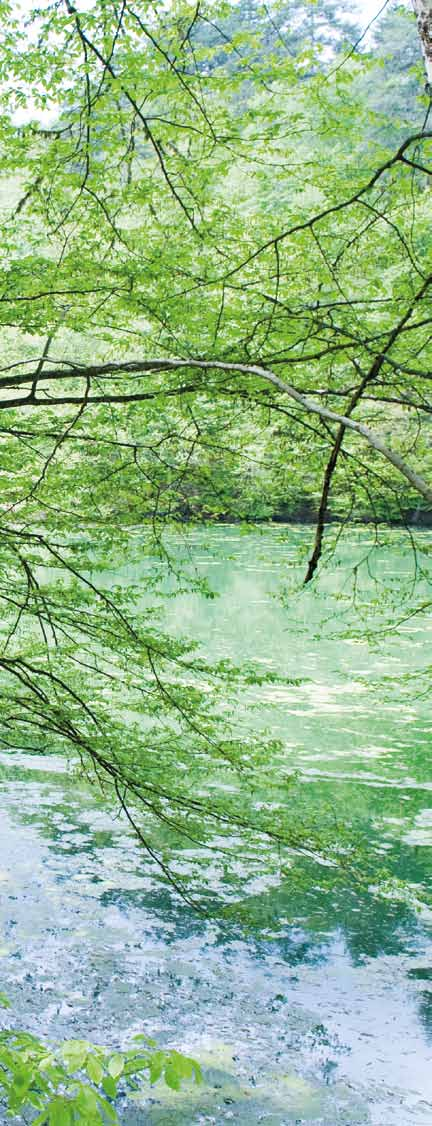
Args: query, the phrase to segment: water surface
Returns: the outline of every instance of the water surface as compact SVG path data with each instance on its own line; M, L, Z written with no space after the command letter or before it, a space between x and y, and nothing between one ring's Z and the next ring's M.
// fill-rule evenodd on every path
M206 1084L175 1095L160 1085L121 1110L125 1126L244 1123L273 1125L313 1123L317 1126L432 1126L432 927L427 910L377 897L347 878L337 881L311 861L303 881L255 892L256 931L203 921L160 884L124 824L57 758L7 752L0 755L2 795L0 885L2 987L13 1000L16 1023L49 1037L83 1036L114 1045L143 1030L194 1055L204 1063ZM278 596L291 576L294 551L310 532L272 529L244 537L237 528L192 533L190 550L194 567L208 576L220 596L211 602L191 593L170 602L167 617L171 629L199 638L210 655L260 659L263 666L302 680L301 686L267 685L255 691L256 722L283 738L287 765L300 769L305 805L334 809L338 817L354 816L362 834L405 882L425 886L429 880L432 840L429 700L423 680L402 686L381 678L415 674L430 663L431 618L428 612L408 619L397 634L368 641L356 636L356 616L348 599L333 600L334 591L348 593L350 568L369 551L370 536L358 533L319 593L311 590L299 600L290 589L283 605ZM369 586L374 597L374 574L403 586L411 567L397 533L376 555ZM378 631L382 625L380 601L372 616ZM140 565L127 574L140 582Z

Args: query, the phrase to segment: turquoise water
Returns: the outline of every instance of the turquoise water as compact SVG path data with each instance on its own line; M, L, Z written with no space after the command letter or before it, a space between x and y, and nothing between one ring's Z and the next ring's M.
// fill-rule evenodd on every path
M116 819L97 794L78 782L62 759L7 752L0 755L2 795L0 885L2 987L14 1002L17 1024L50 1036L83 1036L114 1044L141 1030L194 1054L205 1066L205 1085L175 1095L159 1085L120 1110L125 1125L215 1123L316 1124L322 1126L432 1126L432 920L426 907L377 897L347 876L337 881L312 861L301 861L308 880L254 892L255 931L201 920L159 883L121 819ZM412 559L396 532L360 567L355 607L351 587L353 568L370 553L373 538L364 531L353 537L319 590L298 595L293 584L297 549L311 537L309 531L271 529L244 536L236 528L222 528L173 540L173 550L189 557L189 566L208 578L220 597L210 601L190 592L168 603L167 622L174 631L200 639L205 653L237 659L252 658L302 683L298 686L264 684L242 706L255 705L254 722L283 738L286 765L299 770L304 806L334 808L336 817L354 819L365 844L416 890L430 881L432 826L428 673L432 620L430 610L408 616L426 597L425 584L411 591ZM382 634L386 616L383 581L399 589L401 626L388 637ZM149 561L126 571L138 583ZM368 608L369 641L361 634L360 621ZM424 533L420 541L427 548L432 538Z

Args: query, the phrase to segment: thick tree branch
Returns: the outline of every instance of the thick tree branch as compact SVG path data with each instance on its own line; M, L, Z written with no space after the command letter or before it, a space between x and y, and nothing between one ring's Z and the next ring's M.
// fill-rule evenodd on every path
M324 475L323 485L318 514L314 546L308 565L304 583L311 581L321 557L327 508L333 475L336 468L346 429L343 423L339 428L336 440L327 463ZM390 333L387 343L383 350L374 360L369 370L364 376L352 397L345 412L348 417L352 414L367 387L374 382L379 374L389 352L410 319L418 303L423 297L432 281L432 276L425 280L411 304Z
M432 488L421 475L412 468L399 453L391 448L380 435L364 424L346 415L338 413L319 402L313 401L270 369L260 365L225 361L196 359L172 359L150 358L146 360L94 365L73 365L73 372L66 373L61 369L48 369L43 372L40 381L71 378L71 374L86 381L86 385L91 385L91 378L103 375L119 376L131 374L138 375L154 372L160 373L185 370L211 371L236 374L247 378L251 377L267 383L294 400L302 410L343 427L362 437L370 447L387 460L412 486L416 491L432 505ZM37 398L32 392L26 397L0 400L0 409L15 407L44 407L57 405L78 404L85 398L86 408L95 404L123 402L137 402L163 394L180 395L186 391L192 392L203 391L203 384L164 390L138 391L119 393L108 390L102 395L81 394ZM30 374L25 380L32 382ZM381 361L381 353L377 360Z

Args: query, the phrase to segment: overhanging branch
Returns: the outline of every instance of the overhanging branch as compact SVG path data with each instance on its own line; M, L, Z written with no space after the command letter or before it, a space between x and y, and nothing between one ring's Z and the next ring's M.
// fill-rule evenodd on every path
M140 361L84 366L74 365L73 373L58 369L46 369L41 377L42 382L70 379L72 374L86 381L87 388L92 378L102 375L120 376L143 375L153 372L162 373L187 369L208 372L212 371L236 374L247 378L251 377L271 385L295 401L302 410L343 427L362 437L369 446L388 461L412 486L422 496L432 505L432 488L422 476L408 464L402 456L385 442L381 435L363 423L329 408L319 402L313 401L270 369L261 365L206 359L170 359L151 358ZM189 386L156 391L110 392L95 396L84 393L61 397L39 398L32 390L26 398L0 401L0 409L80 404L85 398L86 408L96 404L123 402L138 402L159 394L181 395L186 390L193 392L203 390L202 385ZM32 382L30 374L22 378L23 382Z

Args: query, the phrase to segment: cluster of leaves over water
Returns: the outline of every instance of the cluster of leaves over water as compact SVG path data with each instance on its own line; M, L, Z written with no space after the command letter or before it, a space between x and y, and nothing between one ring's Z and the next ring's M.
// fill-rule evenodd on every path
M200 1067L195 1060L175 1050L160 1050L154 1041L144 1036L135 1036L135 1046L127 1051L118 1052L78 1039L67 1040L57 1047L43 1043L33 1034L11 1029L0 1032L0 1101L11 1117L20 1117L27 1111L32 1111L32 1126L106 1126L120 1123L114 1104L119 1094L133 1094L139 1090L145 1078L152 1084L162 1078L172 1090L178 1091L183 1080L201 1081ZM0 1002L1 1007L9 1007L8 999L1 993Z

